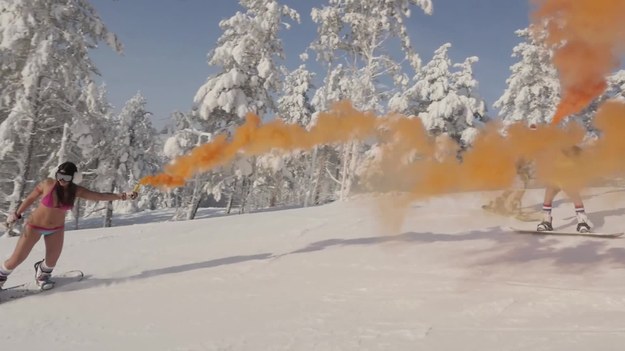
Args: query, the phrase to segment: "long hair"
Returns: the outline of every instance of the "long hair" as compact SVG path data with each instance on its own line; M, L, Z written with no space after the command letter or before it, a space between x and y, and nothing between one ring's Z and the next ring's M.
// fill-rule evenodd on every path
M57 186L56 189L56 193L59 204L59 206L73 206L75 201L76 195L77 187L72 181L67 187ZM65 162L58 166L57 173L74 176L77 171L77 168L75 164L71 162Z

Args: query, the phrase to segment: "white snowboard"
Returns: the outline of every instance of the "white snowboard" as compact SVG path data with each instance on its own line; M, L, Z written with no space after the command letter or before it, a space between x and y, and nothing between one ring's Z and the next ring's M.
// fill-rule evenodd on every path
M538 231L534 229L530 229L510 228L512 231L523 234L548 235L552 235L585 236L590 237L613 238L619 237L625 234L625 232L596 232L580 233L574 230L567 229L567 230L542 231Z

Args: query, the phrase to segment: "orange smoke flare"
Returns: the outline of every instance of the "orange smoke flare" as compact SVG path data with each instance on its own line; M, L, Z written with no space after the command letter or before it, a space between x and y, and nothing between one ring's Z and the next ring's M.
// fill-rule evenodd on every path
M535 24L548 22L547 31L547 44L555 48L553 62L559 72L562 92L561 101L556 110L552 123L557 124L563 119L584 109L595 98L602 94L606 88L606 76L619 66L619 54L623 52L625 41L625 31L621 23L625 17L625 1L621 0L532 0L538 7L532 18Z
M160 174L144 177L139 183L165 187L181 186L195 175L226 164L239 155L248 156L262 155L273 150L291 151L297 149L308 150L319 144L342 144L354 140L370 140L380 145L382 156L370 163L366 171L360 175L362 186L372 191L396 191L409 192L416 198L461 191L502 189L511 186L516 175L517 160L535 161L539 183L581 188L601 177L625 171L625 167L619 168L621 156L625 151L625 104L610 102L600 110L596 119L597 128L605 129L604 135L595 146L587 150L578 158L572 160L562 152L582 142L585 132L580 126L575 124L565 128L554 126L541 126L536 130L531 130L520 124L509 126L506 136L501 135L501 125L492 122L480 133L470 149L464 152L461 163L455 157L459 146L451 139L443 140L429 136L419 119L398 115L378 116L357 111L348 102L342 102L331 111L320 114L317 124L309 130L297 125L287 124L278 119L262 125L258 116L250 114L244 124L237 128L230 140L224 135L219 135L211 142L197 147L188 154L177 158ZM572 162L581 167L571 169ZM615 118L621 112L621 120Z
M236 129L230 141L225 134L219 135L211 142L194 148L189 154L177 158L167 166L164 173L153 176L148 176L141 179L140 183L156 186L171 187L181 186L196 174L224 165L231 161L240 153L249 156L261 155L273 149L288 151L299 149L310 149L316 145L323 144L344 143L350 140L361 140L375 135L377 129L385 120L372 114L360 113L354 110L348 102L337 103L335 110L325 113L321 113L315 126L309 131L299 125L291 124L286 124L280 119L261 125L259 116L249 113L245 123Z

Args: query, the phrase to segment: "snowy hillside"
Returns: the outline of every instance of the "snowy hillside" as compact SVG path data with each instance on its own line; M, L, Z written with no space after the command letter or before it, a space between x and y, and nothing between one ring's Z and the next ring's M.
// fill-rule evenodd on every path
M69 231L57 273L78 268L86 273L87 279L36 295L5 301L0 294L2 350L451 350L622 350L625 339L625 240L525 235L506 232L503 227L521 222L482 212L480 206L494 194L459 194L412 204L400 234L390 236L379 224L374 198L362 197L352 201L311 208L206 218L193 221L146 223L111 228ZM597 229L623 229L625 208L622 190L601 188L587 192L586 207ZM27 261L14 272L6 286L29 281L33 276L32 263L42 256L41 242ZM572 205L566 199L554 202L554 227L574 224ZM0 255L5 258L15 246L16 238L0 239ZM543 193L534 189L525 199L526 205L537 206ZM159 217L153 213L142 222Z

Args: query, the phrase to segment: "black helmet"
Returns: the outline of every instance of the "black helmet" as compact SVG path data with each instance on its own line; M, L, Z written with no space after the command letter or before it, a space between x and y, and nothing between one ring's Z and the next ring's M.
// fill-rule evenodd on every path
M72 176L78 171L77 167L74 163L70 162L65 162L58 166L57 173L63 174L66 175L72 175Z

